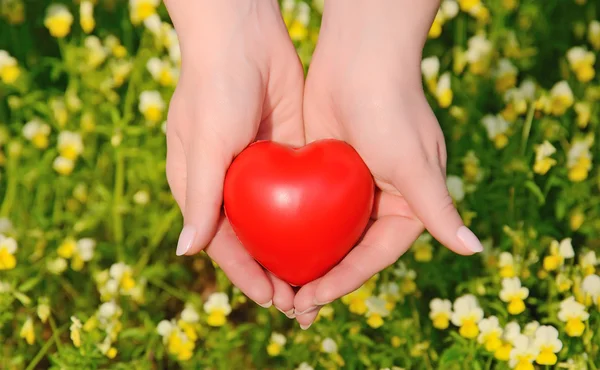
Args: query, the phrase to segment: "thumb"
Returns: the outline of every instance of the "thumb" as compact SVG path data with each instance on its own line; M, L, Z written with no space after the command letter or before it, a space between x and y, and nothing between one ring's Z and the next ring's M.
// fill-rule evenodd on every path
M183 212L184 220L184 226L179 237L176 254L179 256L184 255L192 255L199 252L209 244L216 232L220 216L223 196L223 185L226 172L232 158L224 154L222 148L214 147L205 141L194 140L188 148L186 167L187 177L185 203Z
M431 234L441 243L456 253L463 255L469 255L483 251L483 246L475 234L465 226L458 212L454 206L452 199L448 191L442 170L437 164L433 164L424 158L421 162L411 157L411 163L406 163L403 167L412 171L403 171L395 177L394 185L402 194L411 208Z

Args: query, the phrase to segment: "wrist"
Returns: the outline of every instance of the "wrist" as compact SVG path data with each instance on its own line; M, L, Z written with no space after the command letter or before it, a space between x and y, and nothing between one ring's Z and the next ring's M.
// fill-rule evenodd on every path
M229 38L244 34L247 35L249 31L255 30L264 23L269 23L278 19L273 15L280 16L277 0L196 0L192 1L184 0L164 0L167 9L177 34L182 51L203 49L204 53L207 49L207 43L212 47L227 44Z
M439 6L439 0L352 0L326 0L324 10L321 32L326 38L328 34L334 35L338 43L352 43L358 47L357 40L368 40L369 44L377 45L380 50L395 54L408 62L420 64L422 50L432 23Z

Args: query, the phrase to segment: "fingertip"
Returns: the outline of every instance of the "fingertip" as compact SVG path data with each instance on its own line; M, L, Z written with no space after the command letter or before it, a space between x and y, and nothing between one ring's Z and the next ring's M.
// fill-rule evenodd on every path
M483 246L481 242L477 236L467 227L463 225L458 230L456 234L457 239L461 242L462 246L471 254L479 253L483 251Z

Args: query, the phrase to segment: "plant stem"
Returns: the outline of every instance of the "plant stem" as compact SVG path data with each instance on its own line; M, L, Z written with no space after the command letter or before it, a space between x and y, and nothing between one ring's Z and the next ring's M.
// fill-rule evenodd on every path
M27 367L26 370L31 370L35 369L37 365L44 357L48 352L52 346L56 341L47 341L44 345L32 360ZM58 330L59 334L65 329L63 328L59 329Z
M112 213L113 221L113 225L114 239L116 243L118 261L124 261L123 230L123 224L120 207L121 208L124 189L124 173L125 169L124 159L118 148L115 152L115 160L116 164L114 189Z

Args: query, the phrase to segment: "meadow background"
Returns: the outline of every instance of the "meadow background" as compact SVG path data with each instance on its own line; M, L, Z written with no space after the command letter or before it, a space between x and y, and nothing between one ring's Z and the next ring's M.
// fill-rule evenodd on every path
M444 0L430 31L422 67L427 94L446 135L449 150L448 187L465 221L484 241L486 251L473 257L457 257L424 234L404 257L354 292L321 310L317 322L306 332L274 308L262 309L246 299L204 255L176 259L175 246L182 218L165 181L165 122L168 103L178 78L180 55L176 35L159 0L118 1L0 0L0 369L437 369L600 369L600 279L597 269L600 243L599 100L600 3L592 0ZM285 0L282 13L303 63L308 66L318 34L322 1Z

